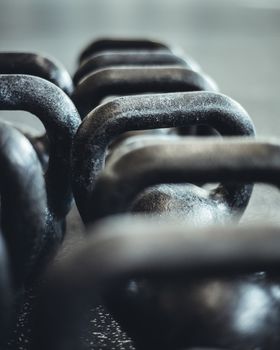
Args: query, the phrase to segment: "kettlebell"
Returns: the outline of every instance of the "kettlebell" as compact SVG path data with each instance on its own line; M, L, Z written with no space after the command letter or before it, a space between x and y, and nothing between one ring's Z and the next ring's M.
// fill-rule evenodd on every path
M73 83L71 78L69 74L66 70L61 63L52 58L47 57L40 54L28 52L0 52L0 74L23 74L36 76L47 80L58 86L60 88L68 95L71 95L73 91Z
M13 282L16 287L21 286L25 281L34 266L43 242L45 231L46 213L45 213L47 205L45 189L45 183L40 164L34 150L29 142L21 133L9 126L2 123L0 125L0 158L2 170L0 179L1 183L1 230L6 243L8 251Z
M60 242L63 238L65 229L65 217L71 208L72 202L72 193L70 179L70 155L73 137L80 123L79 115L73 104L66 94L59 88L53 84L43 79L34 76L24 75L0 75L0 109L5 110L25 110L37 116L45 126L50 145L50 152L48 168L44 176L44 180L37 190L43 201L43 193L46 197L46 201L43 206L43 216L34 214L34 219L41 234L42 243L39 255L42 259L49 255ZM15 220L13 215L11 222L6 224L10 231L13 227L25 230L24 225L18 225L19 220ZM18 180L24 191L29 191L33 180L30 176L27 184L22 183L23 179L19 177ZM25 171L30 173L34 165L34 159L32 159L30 166L27 170L21 172L23 177ZM14 248L20 251L22 245L14 244ZM16 207L15 200L10 202L11 208ZM37 236L35 229L29 232L28 234ZM17 162L21 163L21 158L19 154ZM26 149L26 143L21 142ZM36 210L37 203L32 208ZM7 216L9 219L9 212L10 208L7 212ZM22 211L23 205L18 211ZM32 153L29 148L28 154ZM42 174L41 166L39 172ZM13 242L12 236L9 236L11 240ZM6 223L3 217L3 223Z
M106 169L106 155L109 144L122 133L133 130L146 130L156 128L178 127L194 125L208 125L215 129L222 135L232 135L253 136L255 132L252 121L244 109L236 102L222 94L209 92L188 92L184 93L175 93L139 96L123 97L115 99L96 108L84 119L75 136L72 153L72 184L75 200L83 221L88 224L104 216L106 211L113 209L111 205L102 213L103 204L98 208L99 202L96 198L101 198L103 185L96 187L99 178L103 178L103 174ZM252 185L241 185L238 191L238 200L242 199L240 204L236 199L234 206L240 207L240 213L245 208L252 190ZM125 168L128 174L134 169L138 169L136 160L131 168ZM236 186L232 192L229 185L225 189L235 196ZM197 182L195 178L189 179L185 177L182 181ZM204 173L203 181L210 180ZM151 172L151 178L158 177ZM222 217L226 216L229 212L225 211ZM103 192L110 197L109 191ZM188 153L181 150L180 154ZM120 189L120 199L123 193ZM143 162L144 169L148 170Z
M72 96L72 99L83 119L89 112L99 105L104 98L113 95L132 95L148 93L178 92L185 91L217 91L217 87L214 81L205 74L197 72L184 68L157 66L159 67L150 66L140 67L114 67L101 69L90 74L77 85Z
M84 48L81 53L78 60L81 65L85 60L98 53L103 53L104 51L108 51L123 50L121 51L130 50L147 50L151 51L164 50L170 52L170 48L165 44L160 42L148 39L135 38L131 39L127 38L102 38L93 41Z
M165 50L152 50L148 51L140 50L123 51L106 51L102 53L98 53L90 57L81 64L78 68L73 77L73 81L76 86L83 79L88 75L98 70L111 67L126 66L126 67L135 66L179 66L187 68L193 70L197 70L198 66L189 58L182 58L172 53Z
M67 70L58 62L52 58L45 57L39 54L27 52L0 52L0 74L20 74L33 75L47 80L53 83L63 90L67 95L71 95L73 91L73 82ZM45 171L47 169L49 154L49 148L47 135L38 136L34 137L28 130L22 130L19 128L31 142Z
M84 349L80 337L86 310L103 303L133 340L136 349L163 349L167 350L186 349L227 349L246 350L250 349L271 350L278 350L280 341L278 334L280 321L279 302L279 253L280 235L279 228L267 226L249 227L216 227L199 229L180 223L176 219L161 221L130 215L107 219L92 227L85 241L74 251L48 272L47 283L42 291L34 323L36 338L33 349L73 350ZM279 165L274 168L272 159L269 165L279 173ZM269 178L258 173L260 179L264 180ZM259 159L268 164L263 154ZM256 177L251 172L250 182Z

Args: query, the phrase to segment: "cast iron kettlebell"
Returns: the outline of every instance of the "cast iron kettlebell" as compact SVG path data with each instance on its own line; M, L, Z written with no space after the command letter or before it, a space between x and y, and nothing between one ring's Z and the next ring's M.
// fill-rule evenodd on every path
M76 86L84 78L88 75L98 70L111 67L126 66L126 67L133 66L143 66L141 67L150 66L179 66L187 68L193 70L197 70L198 66L194 64L192 60L186 57L182 58L172 53L165 50L154 50L150 51L136 50L129 51L106 51L102 53L98 53L90 57L81 64L78 68L73 77L73 81Z
M166 44L152 40L146 39L136 38L132 39L124 38L102 38L104 39L99 39L92 42L85 47L82 51L80 55L78 60L80 64L87 59L94 55L98 53L103 53L104 51L121 50L147 50L151 51L164 50L170 52L170 48Z
M192 91L217 91L217 87L214 81L206 75L200 72L196 72L185 68L169 67L157 66L159 67L148 66L146 67L114 67L102 69L92 73L79 83L75 89L72 98L82 118L83 118L101 102L105 97L117 95L131 95L153 93Z
M110 219L92 228L85 242L50 271L48 281L42 293L38 310L35 326L36 341L34 349L70 350L83 349L81 338L84 314L88 308L104 303L135 342L136 349L162 349L169 350L197 348L210 349L214 348L244 350L252 349L269 350L278 350L280 342L279 334L280 318L280 283L278 275L280 263L279 253L280 237L279 229L267 226L251 228L223 227L215 227L198 230L172 220L161 222L131 216Z
M73 91L73 82L67 70L58 62L52 58L49 58L36 53L24 52L0 52L0 74L23 74L36 76L47 80L53 83L63 90L66 94L71 95ZM35 138L28 130L21 130L28 138L31 142L37 153L44 170L47 169L49 153L48 139L46 134Z
M47 202L44 207L43 228L42 236L44 249L41 252L42 256L47 255L63 238L65 227L65 217L71 208L72 200L72 193L70 177L70 154L72 145L72 141L80 122L79 114L71 101L65 93L59 88L53 84L43 79L37 77L25 75L0 75L0 110L24 110L36 115L42 122L45 126L50 145L50 155L48 167L43 185L41 190L46 192ZM16 219L14 223L16 226Z
M55 58L50 58L37 53L23 52L0 52L0 74L23 74L36 76L47 80L58 86L60 88L68 95L71 95L73 91L73 83L71 78L69 74L62 64L54 59Z
M241 106L231 99L218 93L202 92L193 92L191 93L181 93L123 97L114 100L97 108L85 118L75 136L72 155L72 175L73 191L76 203L83 220L87 224L105 215L98 208L97 198L104 195L96 191L96 184L105 166L106 154L108 147L113 140L126 131L159 128L178 127L205 124L215 129L222 135L240 135L254 136L254 126L249 116ZM252 190L252 185L242 185L237 198L241 199L240 208L245 208ZM135 169L138 169L136 160L131 170L126 168L128 174ZM185 182L197 182L193 177L190 181L186 177ZM179 153L188 155L188 149L184 152L183 148ZM205 173L203 181L208 180ZM228 210L223 215L227 216Z

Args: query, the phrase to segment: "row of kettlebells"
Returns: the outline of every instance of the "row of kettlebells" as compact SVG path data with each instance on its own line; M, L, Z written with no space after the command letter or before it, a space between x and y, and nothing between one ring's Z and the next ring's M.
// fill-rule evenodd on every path
M12 281L4 268L2 279L6 281L2 300L6 300L33 282L50 256L62 240L65 230L65 218L71 206L73 192L77 206L86 226L108 215L130 211L152 214L157 225L131 219L118 221L119 233L114 237L102 235L77 251L73 257L54 272L38 312L41 321L37 322L36 332L39 336L35 348L64 350L81 348L76 333L69 335L69 329L79 330L79 320L74 303L79 309L87 297L94 300L92 293L95 288L135 341L138 348L178 348L194 346L213 346L238 349L259 348L277 349L278 337L270 337L279 323L279 314L274 315L269 328L266 316L248 330L234 328L238 316L234 307L242 301L247 312L256 307L240 298L241 291L247 288L254 293L264 293L272 306L278 300L266 289L279 286L264 276L259 280L248 276L216 281L221 296L208 315L206 309L215 279L208 279L197 285L189 276L181 289L156 277L162 264L162 274L179 271L202 272L210 256L201 261L202 253L194 259L197 265L188 260L189 248L185 250L183 228L175 236L171 225L162 225L161 220L170 217L192 227L191 232L195 236L193 226L226 223L232 218L239 219L247 206L255 181L277 182L279 145L238 139L231 140L182 138L181 134L219 134L223 136L254 136L254 126L249 116L239 104L218 92L215 83L203 73L192 60L179 58L166 45L146 40L99 40L88 46L80 56L80 65L72 80L63 68L48 59L32 54L0 53L0 81L1 109L22 109L34 114L45 124L46 137L31 140L46 171L44 176L34 150L23 135L6 125L1 125L3 144L0 149L0 154L6 162L1 201L1 226L8 253L3 264L9 258L12 271ZM220 181L220 185L209 192L199 184ZM100 105L101 101L113 95L126 95ZM236 228L236 246L242 242L241 236ZM210 236L207 232L201 236L210 244ZM126 234L130 229L140 233L130 236ZM249 323L257 317L251 311ZM188 243L196 248L193 236ZM257 267L249 263L249 272ZM74 317L67 317L72 307ZM3 330L8 319L3 316ZM166 232L166 237L155 233ZM266 339L272 339L268 348ZM226 293L231 290L232 300ZM266 306L269 315L272 307Z
M179 170L175 163L175 157L169 149L170 145L182 141L181 134L209 135L253 136L255 132L251 119L241 106L226 96L217 93L217 85L191 59L178 57L166 45L146 40L133 41L129 40L100 40L89 45L80 55L80 64L74 76L75 87L72 98L79 111L83 121L75 137L72 155L73 191L78 208L85 223L90 223L105 216L130 210L140 212L156 213L173 216L175 213L185 220L194 222L203 220L208 224L212 222L222 222L232 216L240 217L249 200L252 189L251 185L232 186L222 185L210 193L194 185L165 185L170 182L174 183L187 182L184 171L189 171L188 165ZM99 106L100 101L111 95L126 95ZM178 145L177 155L185 153L183 145ZM123 170L121 174L112 173L111 166ZM208 177L204 171L204 177L201 182L207 182ZM151 148L159 144L153 155ZM166 168L174 169L172 176ZM107 171L112 175L106 177ZM172 159L167 161L168 154ZM209 163L210 157L205 156ZM128 156L133 151L133 157ZM181 160L177 162L182 165Z
M223 136L254 136L254 127L250 118L241 106L227 97L216 92L216 85L200 71L192 71L193 63L183 67L149 67L151 58L159 57L161 49L178 65L176 55L162 47L149 47L149 53L141 50L131 42L100 41L92 44L81 54L81 64L75 75L76 86L73 99L81 114L87 114L75 137L72 156L74 196L84 222L88 224L105 217L130 211L143 213L140 217L120 216L92 228L84 244L50 274L50 282L43 296L42 309L38 312L39 318L47 320L37 331L40 346L44 349L64 349L65 339L69 338L69 328L73 331L70 343L73 349L82 347L80 339L83 310L103 302L113 314L132 338L137 349L183 349L195 347L244 350L253 349L279 349L278 329L280 325L279 296L280 285L277 273L279 236L279 229L265 227L256 229L228 228L194 229L201 225L226 224L232 219L239 220L247 206L253 188L252 183L259 181L277 184L280 161L279 144L245 139L222 139L181 138L180 134L219 134ZM110 94L146 94L119 98L91 110L100 102L99 90L103 98ZM208 191L200 185L209 182L222 182L216 188ZM169 128L153 134L145 131L157 128ZM62 316L48 328L55 315L51 310ZM142 67L132 67L134 61ZM104 68L113 63L114 67Z

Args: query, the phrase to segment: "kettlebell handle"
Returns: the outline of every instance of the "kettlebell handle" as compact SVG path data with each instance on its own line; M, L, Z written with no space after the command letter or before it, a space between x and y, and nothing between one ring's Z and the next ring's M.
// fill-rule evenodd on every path
M246 208L252 190L251 186L245 183L258 182L265 182L279 185L280 171L280 144L265 142L256 142L244 138L224 139L218 141L194 138L186 140L156 142L152 145L139 147L108 163L98 179L92 195L92 200L89 206L91 220L94 221L106 216L127 211L138 194L150 186L167 183L223 182L218 187L210 191L210 197L218 202L227 204L230 212L234 215L240 215Z
M94 194L96 183L101 171L104 167L107 149L111 142L124 132L134 130L142 130L173 127L179 127L205 124L215 129L222 135L254 136L255 132L252 121L244 109L237 103L228 97L221 94L208 92L191 92L187 93L177 93L124 97L119 98L98 107L85 118L75 136L72 153L72 182L74 197L83 220L87 223L96 218L96 214L92 213L91 207L94 200ZM133 167L137 168L137 162ZM205 175L205 180L209 179ZM185 176L184 181L188 181Z
M70 208L72 200L72 194L70 176L70 153L72 145L72 141L80 123L79 115L74 105L67 95L59 88L53 84L45 80L38 77L26 75L0 75L0 110L24 110L33 114L39 118L45 127L50 144L50 152L48 169L45 175L49 211L58 218L64 217L68 212Z
M74 75L73 80L75 85L89 74L97 70L106 68L110 67L125 66L143 66L141 67L150 66L179 66L194 70L197 70L197 65L196 67L191 59L186 58L182 58L172 53L165 50L135 51L107 51L106 52L93 55L82 63Z
M215 226L208 228L192 228L172 220L167 220L161 223L154 219L145 217L141 215L119 215L103 220L91 227L85 241L68 257L58 266L49 271L49 276L58 284L69 283L68 287L76 285L79 289L90 295L92 290L102 290L109 280L117 282L123 278L127 279L154 276L160 277L163 273L171 280L192 279L199 276L206 278L247 274L259 271L273 272L278 273L280 264L279 246L280 242L280 232L278 227L241 227L231 226L227 227Z
M188 282L195 280L225 276L232 276L259 271L278 273L280 262L279 248L280 240L279 228L267 227L257 227L253 229L245 227L216 227L198 230L177 223L172 220L160 223L143 217L121 217L107 219L92 227L85 241L73 252L58 264L49 272L46 286L42 292L41 304L36 317L36 349L70 350L79 349L81 344L80 331L81 320L88 305L99 305L100 299L121 284L132 279L142 278L146 279L153 278L159 280L163 278L170 283L182 280ZM73 330L71 341L69 341L69 329Z
M71 95L73 91L73 83L71 78L69 74L65 68L58 62L53 58L49 58L35 53L19 52L0 52L0 74L23 74L36 76L47 80L53 83L63 90L67 95Z
M87 45L82 51L79 58L79 63L81 63L92 55L106 51L110 50L163 50L170 51L167 45L160 42L155 41L147 39L135 38L136 39L116 38L103 38L94 41Z
M205 74L180 67L173 67L149 66L145 67L139 66L137 67L110 67L99 70L92 73L79 83L73 93L72 98L82 118L83 118L92 110L100 104L105 97L118 95L126 95L150 93L164 93L194 91L217 91L218 89L214 81Z

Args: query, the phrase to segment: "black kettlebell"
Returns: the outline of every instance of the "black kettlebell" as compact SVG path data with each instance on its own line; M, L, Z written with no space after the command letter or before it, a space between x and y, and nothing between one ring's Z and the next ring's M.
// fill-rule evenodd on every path
M14 75L0 75L0 109L5 110L24 110L36 115L42 122L45 127L50 146L50 155L48 168L45 174L45 179L38 190L43 200L43 193L46 197L46 202L43 207L43 216L34 214L34 219L41 231L41 237L42 243L39 255L41 259L47 256L61 241L64 235L65 227L65 217L71 208L72 202L72 192L70 180L70 155L73 137L76 132L80 122L79 114L71 101L65 93L59 88L53 84L43 79L37 77L26 75ZM19 220L10 217L9 210L7 210L7 216L12 222L6 225L11 230L14 226L16 231ZM31 176L28 184L22 184L24 190L29 191L33 181ZM21 245L14 243L12 236L8 236L16 250L21 250ZM14 198L10 204L12 209L16 205ZM18 229L25 231L24 225L20 225ZM35 234L35 230L30 230L29 235ZM35 204L33 210L38 210ZM30 166L30 172L34 166ZM21 207L18 212L24 209ZM20 177L18 181L23 181ZM22 194L19 189L18 194ZM39 172L42 173L41 167Z
M123 38L104 38L95 40L86 46L82 51L80 55L78 60L81 65L85 60L96 54L101 53L106 51L125 50L123 51L130 50L146 50L153 51L164 50L170 52L170 48L166 44L152 40L148 39L134 38L135 39Z
M279 228L267 226L259 227L215 227L198 230L174 220L160 221L130 216L126 217L112 218L90 229L90 234L79 247L49 271L47 282L41 294L34 325L35 336L34 349L70 350L84 349L81 340L84 316L87 309L103 303L133 340L137 349L163 349L168 350L201 348L210 350L214 348L244 350L252 349L269 350L278 350L280 342L278 332L280 324L280 283L278 274L280 263L279 253L280 235ZM268 163L264 154L257 158L263 162L263 171ZM274 160L270 159L270 169L275 168L279 180L279 167L272 164ZM269 176L261 176L259 171L259 179L268 180ZM252 171L250 181L255 178ZM254 169L253 162L248 161Z
M157 66L140 67L117 67L105 68L94 72L89 75L78 84L73 93L72 98L82 118L83 118L101 102L106 97L113 95L131 95L153 93L175 92L188 91L217 91L217 87L214 81L204 74L184 68Z
M187 68L193 70L198 70L198 66L190 59L186 57L182 58L172 53L165 50L153 50L149 51L145 50L123 51L106 51L102 53L98 53L90 57L81 64L78 68L73 77L73 81L76 86L83 79L88 75L98 70L111 67L126 66L126 67L135 66L143 66L141 67L150 66L179 66Z
M105 165L106 155L108 147L113 140L126 131L159 128L178 127L205 124L215 129L222 135L240 135L254 136L254 127L250 118L243 108L231 99L218 93L202 92L193 92L191 93L179 93L124 97L119 98L98 107L85 118L75 136L72 154L72 183L75 200L83 221L88 224L105 215L106 210L110 211L111 205L102 213L102 205L98 208L98 198L104 195L95 187ZM252 185L242 185L237 198L243 198L240 209L245 207L252 191ZM128 174L138 168L136 161L131 169L126 169ZM208 179L204 173L203 181ZM197 179L192 179L193 182L197 183ZM226 188L230 191L230 185ZM186 177L185 182L189 180Z
M63 90L67 95L71 95L73 91L73 82L67 70L58 62L53 58L49 58L36 53L24 52L0 52L0 74L23 74L36 76L47 80L53 83ZM28 130L22 130L19 128L28 138L36 151L44 170L48 169L47 168L49 156L49 147L47 135L38 136L34 137Z
M23 74L36 76L47 80L58 86L60 88L68 95L71 95L73 91L73 83L71 78L67 70L63 67L61 63L52 58L47 57L37 53L25 52L0 52L0 74Z
M155 223L127 219L126 223L114 221L100 230L92 230L92 234L97 234L96 249L86 248L83 252L84 260L79 260L87 276L99 284L103 301L128 334L135 341L136 349L182 349L195 347L246 350L250 349L275 350L279 348L280 340L278 334L280 323L280 304L279 249L280 229L267 226L251 228L221 228L213 227L204 231L195 230L185 225L178 225L178 221ZM87 253L97 257L98 261L86 260ZM92 265L103 267L98 275ZM109 281L100 273L105 270Z
M40 254L44 248L45 235L50 234L46 230L46 214L47 202L44 177L43 178L42 169L35 152L29 141L20 132L8 125L0 122L0 161L2 169L0 179L1 196L0 263L1 268L0 281L0 344L1 348L5 348L17 310L20 306L25 287L34 271L39 269L37 265Z
M129 211L138 212L144 212L150 215L159 215L159 217L175 216L181 220L195 226L226 223L230 220L240 219L249 201L252 190L252 185L228 182L227 172L234 172L234 167L239 166L234 161L228 166L228 155L230 151L231 143L225 144L225 152L219 152L223 139L216 143L212 139L206 140L199 138L190 139L162 137L129 144L127 152L123 149L116 152L108 161L105 168L98 178L91 196L92 199L90 209L95 219L118 213ZM202 183L213 182L213 172L215 176L220 176L222 183L213 189L208 190L192 183ZM244 151L242 144L239 151Z

